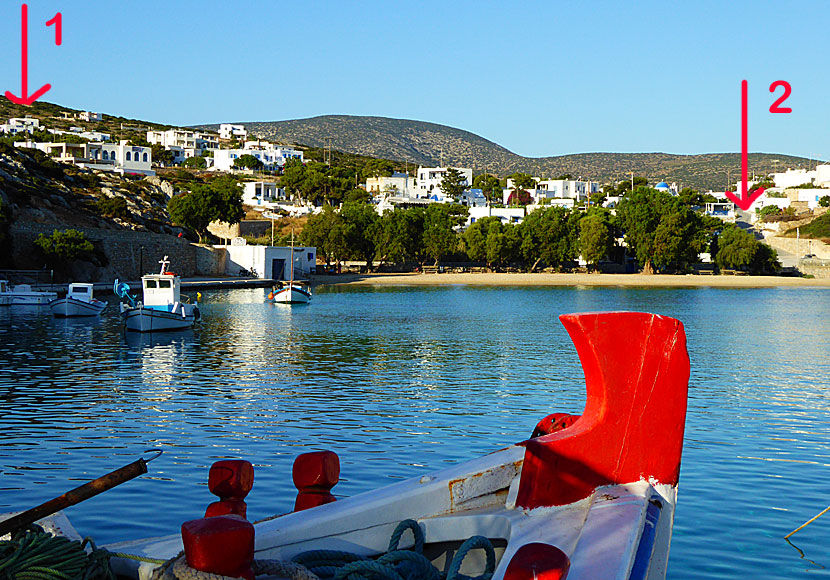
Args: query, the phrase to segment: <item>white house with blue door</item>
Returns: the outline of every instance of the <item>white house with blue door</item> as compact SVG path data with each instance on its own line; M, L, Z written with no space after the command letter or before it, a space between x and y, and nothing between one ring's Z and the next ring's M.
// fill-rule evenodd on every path
M224 269L224 274L230 276L238 276L241 272L254 270L256 278L279 280L289 280L292 251L292 247L280 246L246 245L244 238L238 238L230 245L217 245L213 247L225 250ZM316 247L303 247L295 246L293 249L294 279L303 279L316 272Z

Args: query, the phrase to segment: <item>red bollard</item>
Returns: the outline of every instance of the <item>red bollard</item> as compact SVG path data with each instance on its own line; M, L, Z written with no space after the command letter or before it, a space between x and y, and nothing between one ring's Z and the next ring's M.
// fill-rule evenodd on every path
M254 478L254 472L252 464L245 460L222 460L214 463L210 468L208 485L210 492L219 497L220 501L214 502L209 505L205 513L205 517L211 517L230 514L246 517L247 506L244 499L252 489Z
M201 571L224 576L254 580L254 573L251 567L254 553L254 526L242 517L237 515L223 515L184 522L181 528L182 537L187 563L190 567Z
M294 511L300 511L335 501L335 497L329 492L339 481L340 468L339 457L332 451L320 451L302 454L297 457L293 466L293 481L299 491L295 503Z

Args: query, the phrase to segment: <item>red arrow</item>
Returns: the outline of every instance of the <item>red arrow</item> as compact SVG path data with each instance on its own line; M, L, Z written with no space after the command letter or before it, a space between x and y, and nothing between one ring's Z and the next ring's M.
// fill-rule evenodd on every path
M724 194L744 211L748 210L752 204L758 197L764 193L764 189L761 188L751 193L748 192L748 87L747 80L742 80L742 131L741 135L742 145L742 181L741 196L739 197L728 190Z
M5 91L5 96L11 101L17 104L29 106L44 94L51 89L51 85L47 83L31 95L28 95L28 13L27 4L23 3L21 9L22 15L21 19L22 25L22 78L21 97L18 97L9 91Z

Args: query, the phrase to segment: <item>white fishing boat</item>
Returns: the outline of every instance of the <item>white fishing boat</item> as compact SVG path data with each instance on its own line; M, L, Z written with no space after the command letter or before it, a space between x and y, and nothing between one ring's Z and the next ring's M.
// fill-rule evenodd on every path
M97 316L103 311L107 303L93 298L93 284L89 283L73 283L69 285L66 297L53 300L48 304L54 316L61 317Z
M560 318L574 342L582 364L587 386L586 405L581 415L552 414L541 421L531 438L465 463L335 502L329 491L340 471L336 459L294 462L294 480L300 491L294 512L251 524L244 519L244 498L253 484L253 468L242 470L226 462L210 473L209 488L223 500L208 507L206 518L183 523L181 534L109 545L110 551L163 560L175 559L184 547L186 556L167 570L184 579L177 571L190 567L227 576L253 578L253 572L272 565L296 571L299 563L321 578L405 578L457 578L456 573L494 580L656 580L665 578L675 507L686 412L689 364L683 325L675 319L650 314L625 312L566 315ZM111 562L117 574L146 580L159 564L115 557ZM399 567L417 558L438 569L420 577L406 573ZM386 565L401 575L346 575L344 566L371 569ZM400 525L408 529L400 546L418 554L400 555L398 550ZM300 500L304 493L319 496L319 501Z
M174 273L166 270L170 263L166 256L160 261L161 269L159 273L142 276L143 301L136 301L136 297L129 294L130 288L126 283L120 282L116 279L114 285L114 293L121 298L126 298L130 304L121 302L120 310L128 330L140 332L165 331L189 328L201 317L197 304L183 302L180 293L180 278Z
M35 306L46 305L51 301L57 299L57 293L50 291L33 290L30 284L18 284L11 288L6 280L0 280L0 305L17 306Z
M289 304L305 304L310 302L312 295L310 286L306 281L294 281L294 263L296 259L295 255L293 230L292 232L291 245L291 258L289 262L289 281L283 282L281 287L273 289L269 295L269 299L276 303Z

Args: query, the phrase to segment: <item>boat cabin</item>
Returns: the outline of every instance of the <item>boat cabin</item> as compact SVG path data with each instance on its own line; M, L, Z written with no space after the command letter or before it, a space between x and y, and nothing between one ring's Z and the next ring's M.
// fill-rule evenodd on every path
M92 300L93 290L93 284L89 283L71 283L68 289L67 298L75 299L80 301L89 302Z
M180 279L172 273L164 274L153 274L142 276L143 296L143 307L168 310L175 304L180 302Z

